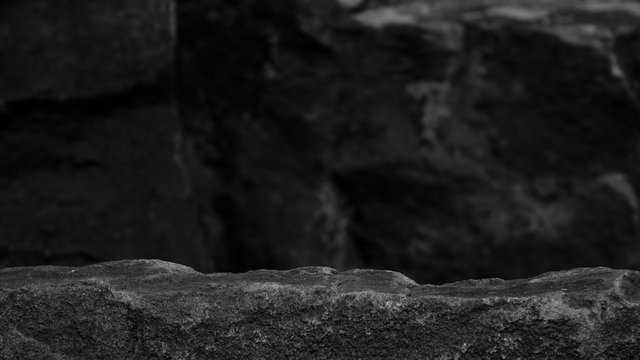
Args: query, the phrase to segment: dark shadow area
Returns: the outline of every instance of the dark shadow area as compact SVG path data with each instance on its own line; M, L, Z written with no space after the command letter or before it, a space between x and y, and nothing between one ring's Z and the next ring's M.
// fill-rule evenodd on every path
M50 0L7 0L0 9L0 267L47 264L76 265L126 258L156 258L184 264L203 272L241 272L259 268L284 269L318 264L339 269L374 268L400 271L420 283L438 283L485 277L522 278L553 270L599 266L640 269L640 212L637 195L640 175L640 15L622 2L600 7L571 2L505 7L480 1L448 5L443 2L367 1L351 8L339 1L192 0L57 2Z

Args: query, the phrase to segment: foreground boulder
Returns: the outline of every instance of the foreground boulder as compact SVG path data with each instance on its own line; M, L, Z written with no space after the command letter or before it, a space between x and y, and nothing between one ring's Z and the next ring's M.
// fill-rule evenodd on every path
M353 270L341 272L325 267L311 267L282 271L259 270L241 274L203 274L181 265L154 260L132 260L97 264L80 268L60 267L9 268L0 271L0 359L394 359L637 359L640 343L640 272L604 268L585 268L545 274L529 279L505 281L498 279L470 280L438 286L418 284L399 273L379 270Z

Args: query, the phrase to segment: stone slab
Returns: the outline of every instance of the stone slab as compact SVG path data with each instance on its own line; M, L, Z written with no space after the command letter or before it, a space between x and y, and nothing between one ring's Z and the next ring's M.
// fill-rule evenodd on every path
M283 271L261 270L238 274L225 273L203 274L181 265L155 260L128 260L81 267L27 267L0 269L0 359L330 359L637 359L640 346L640 272L602 268L585 268L549 273L527 279L506 281L498 279L468 280L439 286L418 284L398 272L378 270L352 270L340 272L327 267L309 267Z

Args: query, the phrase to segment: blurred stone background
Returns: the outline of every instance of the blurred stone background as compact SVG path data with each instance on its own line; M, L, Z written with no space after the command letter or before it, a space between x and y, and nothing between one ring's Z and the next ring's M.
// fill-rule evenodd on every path
M0 266L51 264L76 265L125 258L156 258L182 263L204 272L324 265L339 268L381 268L399 271L423 284L482 277L525 278L546 271L588 266L640 269L640 235L637 192L640 185L640 5L639 1L373 0L127 0L8 0L0 4Z

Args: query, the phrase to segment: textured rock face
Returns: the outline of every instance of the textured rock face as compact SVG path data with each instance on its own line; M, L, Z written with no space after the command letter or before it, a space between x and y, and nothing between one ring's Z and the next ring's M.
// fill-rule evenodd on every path
M173 2L168 0L153 1L141 0L130 1L112 0L99 0L90 2L33 0L6 0L0 6L0 86L0 103L28 98L49 98L64 99L80 97L90 97L98 94L120 92L144 83L155 82L162 72L165 77L172 60L173 38Z
M111 259L145 257L158 257L190 265L204 271L213 271L211 251L205 246L198 199L189 170L188 140L184 138L172 91L175 38L173 34L173 4L169 1L124 1L102 0L88 2L78 1L19 0L2 2L0 6L0 266L47 264L84 264Z
M213 169L222 185L214 203L227 225L220 267L237 271L253 267L277 268L320 263L339 268L358 266L399 270L422 282L442 282L477 276L522 277L553 269L600 265L630 268L640 267L637 188L640 184L638 134L640 127L640 4L634 1L310 1L195 1L178 1L181 101L188 128L205 168Z
M353 270L339 273L331 268L312 267L283 271L257 271L241 274L202 274L183 266L160 261L134 260L98 264L79 268L63 267L16 268L0 270L0 358L7 359L319 359L637 359L640 333L640 272L600 268L586 268L546 274L531 279L507 281L497 279L471 280L439 286L417 284L401 274L389 271Z

